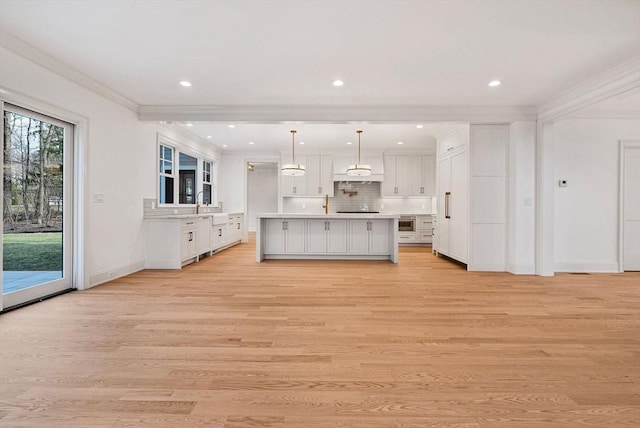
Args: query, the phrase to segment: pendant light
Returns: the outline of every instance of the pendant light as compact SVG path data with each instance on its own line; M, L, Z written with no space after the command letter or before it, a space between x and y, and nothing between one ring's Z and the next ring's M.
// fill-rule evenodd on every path
M357 130L358 136L358 159L357 163L349 166L346 172L348 176L367 176L371 175L371 166L366 164L360 164L360 137L363 130Z
M282 170L281 168L282 175L289 176L301 176L305 175L305 166L300 164L296 164L295 159L295 136L296 130L291 130L292 136L292 163L283 165Z

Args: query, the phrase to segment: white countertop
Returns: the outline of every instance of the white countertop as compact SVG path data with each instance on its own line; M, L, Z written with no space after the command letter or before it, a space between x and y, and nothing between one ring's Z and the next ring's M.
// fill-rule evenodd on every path
M400 215L392 214L359 213L330 213L326 214L320 213L321 214L299 213L262 213L257 215L257 218L277 218L290 219L294 218L309 219L321 219L326 218L349 219L396 219L400 217Z
M229 216L243 214L239 212L219 213L210 212L208 213L201 213L197 214L193 213L189 214L173 214L161 215L150 217L145 218L148 219L180 219L201 218L206 218L216 216L223 216L227 215Z

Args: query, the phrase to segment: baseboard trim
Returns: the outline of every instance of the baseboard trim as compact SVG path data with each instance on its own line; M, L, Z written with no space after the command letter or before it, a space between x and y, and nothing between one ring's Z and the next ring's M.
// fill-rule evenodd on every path
M536 275L535 269L535 265L530 263L508 263L506 267L506 271L518 275Z
M594 273L620 273L619 265L617 261L603 262L579 261L574 261L572 262L556 262L553 269L557 272L571 272Z
M98 285L142 270L145 268L145 261L143 260L138 261L138 262L113 268L100 271L90 275L89 280L89 288L93 287Z
M499 272L504 272L506 271L504 263L481 263L473 262L468 264L467 271L478 271Z

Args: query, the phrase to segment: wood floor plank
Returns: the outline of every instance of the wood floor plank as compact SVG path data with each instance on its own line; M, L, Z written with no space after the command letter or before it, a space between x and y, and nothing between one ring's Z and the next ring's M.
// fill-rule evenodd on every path
M640 273L576 275L559 274L554 277L519 276L503 273L468 272L459 265L434 256L427 247L401 248L399 265L380 261L333 261L273 260L255 264L255 246L250 241L175 271L146 270L82 292L71 293L0 315L0 427L307 427L404 427L475 428L640 427Z

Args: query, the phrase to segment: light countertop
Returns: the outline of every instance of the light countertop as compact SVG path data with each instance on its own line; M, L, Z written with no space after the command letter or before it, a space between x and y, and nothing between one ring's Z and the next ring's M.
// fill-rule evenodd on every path
M299 213L262 213L257 215L257 218L276 218L291 219L295 218L306 219L323 219L327 218L342 219L398 219L401 215L391 214L361 213L330 213L326 214L320 213L321 214Z

